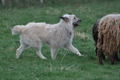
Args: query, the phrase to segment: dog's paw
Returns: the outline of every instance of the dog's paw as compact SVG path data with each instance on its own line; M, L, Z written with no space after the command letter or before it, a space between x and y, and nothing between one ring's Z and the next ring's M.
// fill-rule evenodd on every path
M42 57L44 58L40 58L43 59L48 59L46 57Z
M83 56L85 55L80 55Z
M16 55L16 59L19 59L19 57L20 56Z
M85 55L80 54L76 54L81 57Z
M19 59L19 57L16 57L16 59Z

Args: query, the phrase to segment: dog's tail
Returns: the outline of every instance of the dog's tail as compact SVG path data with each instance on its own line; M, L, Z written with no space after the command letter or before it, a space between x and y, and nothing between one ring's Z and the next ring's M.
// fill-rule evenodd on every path
M21 25L17 25L15 26L11 29L12 33L12 35L21 34L22 32L26 27L27 26Z

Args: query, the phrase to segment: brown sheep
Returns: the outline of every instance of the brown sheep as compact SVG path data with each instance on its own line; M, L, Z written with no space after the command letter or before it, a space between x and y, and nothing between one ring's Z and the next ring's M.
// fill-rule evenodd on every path
M120 47L119 49L120 45L120 35L119 37L120 33L120 28L119 30L120 24L120 14L111 14L107 15L99 20L94 24L92 32L93 34L94 42L95 40L96 51L98 58L99 64L103 65L101 64L103 64L102 59L106 59L105 58L104 54L107 55L107 56L110 60L112 65L113 63L114 65L114 60L120 61L119 60L117 54L119 51L120 53Z

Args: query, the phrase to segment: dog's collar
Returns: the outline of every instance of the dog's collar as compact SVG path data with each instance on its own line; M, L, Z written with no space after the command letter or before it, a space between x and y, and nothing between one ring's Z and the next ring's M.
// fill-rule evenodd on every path
M68 31L70 30L65 29L71 36L72 32Z

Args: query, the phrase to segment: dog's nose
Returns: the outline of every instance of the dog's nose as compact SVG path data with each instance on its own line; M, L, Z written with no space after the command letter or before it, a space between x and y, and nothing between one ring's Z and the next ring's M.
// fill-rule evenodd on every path
M78 22L82 22L83 21L79 19Z

